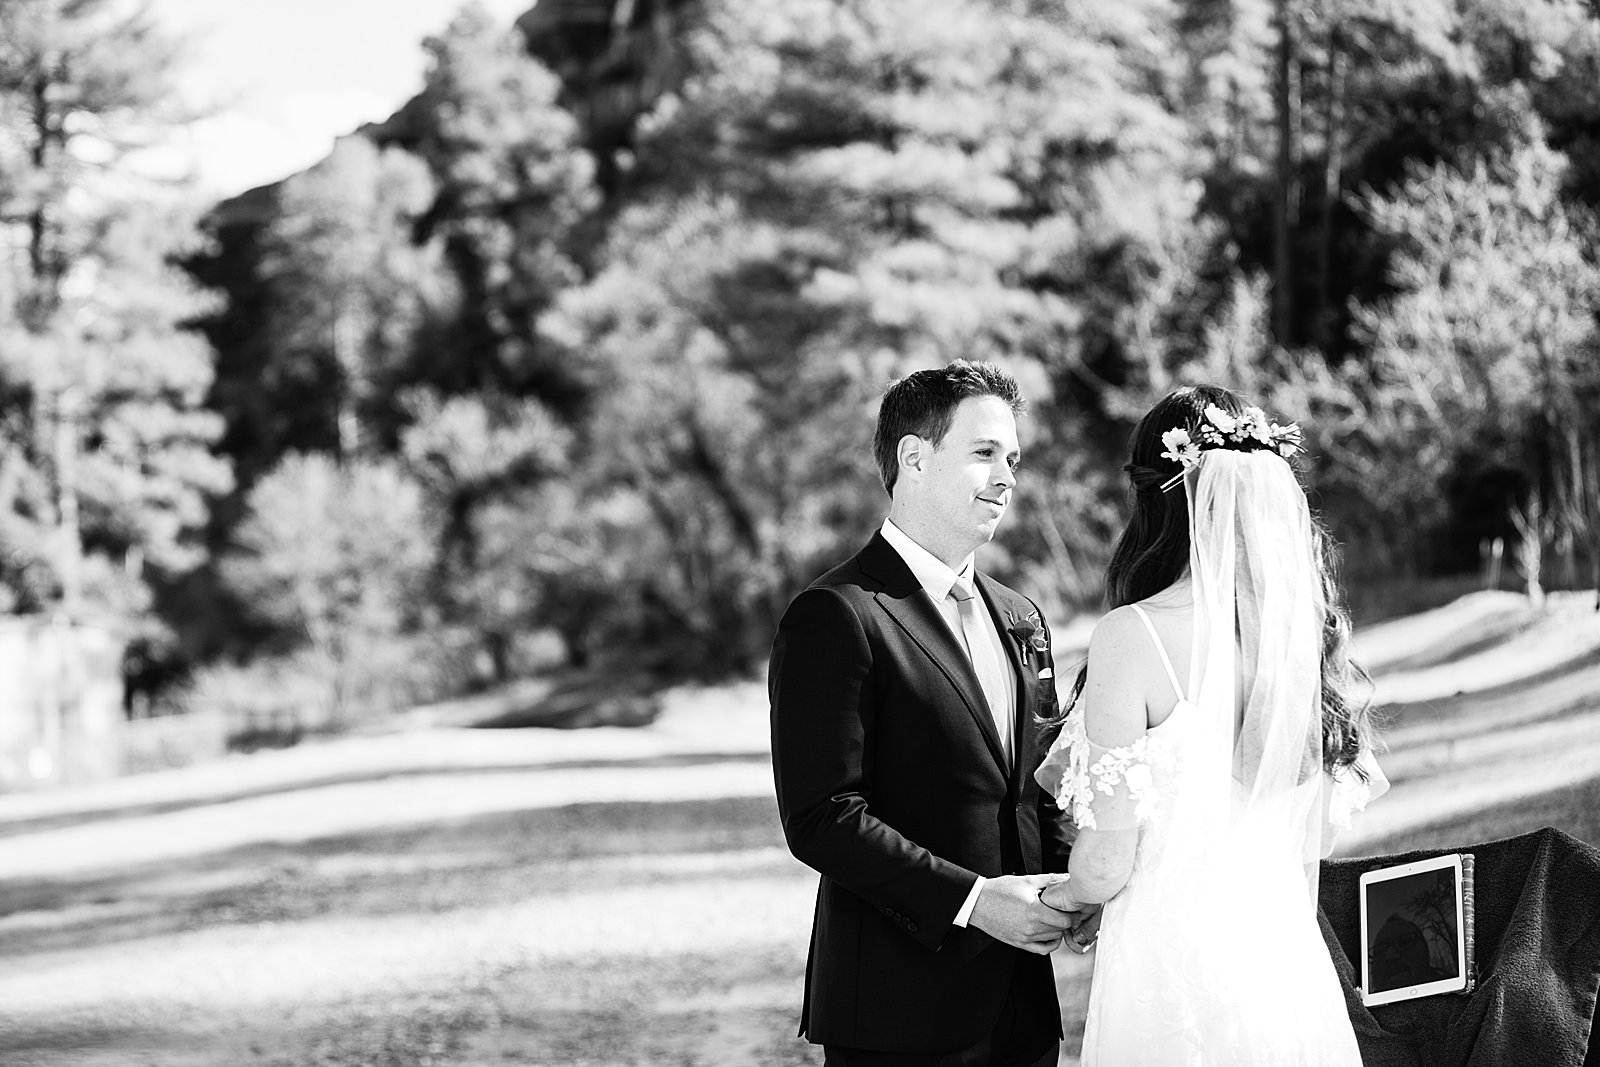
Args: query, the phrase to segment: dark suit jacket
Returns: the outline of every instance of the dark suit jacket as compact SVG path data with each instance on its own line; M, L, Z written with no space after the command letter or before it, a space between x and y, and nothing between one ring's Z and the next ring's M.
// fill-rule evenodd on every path
M800 1032L818 1043L889 1051L943 1053L976 1044L992 1030L1013 980L1053 984L1049 959L1006 946L978 930L952 925L976 878L1066 869L1069 826L1032 777L1057 730L1038 728L1033 715L1055 711L1054 679L1038 677L1051 663L1042 616L1029 600L980 574L975 582L999 629L1018 683L1015 763L1005 767L993 720L965 651L899 554L878 533L859 555L814 582L791 603L780 624L769 667L773 759L779 808L791 852L820 873ZM1032 618L1046 648L1028 647L1007 628Z

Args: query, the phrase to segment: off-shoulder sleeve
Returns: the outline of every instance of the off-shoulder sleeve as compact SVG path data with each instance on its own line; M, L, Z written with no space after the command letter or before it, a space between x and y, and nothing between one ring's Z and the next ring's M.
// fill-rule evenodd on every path
M1337 768L1333 774L1328 811L1328 824L1334 831L1350 830L1354 815L1364 810L1371 801L1376 799L1389 789L1389 782L1370 749L1364 749L1352 765Z
M1108 831L1130 829L1147 823L1155 814L1162 800L1154 769L1163 756L1147 735L1128 745L1113 747L1101 746L1088 738L1080 715L1070 715L1060 735L1035 774L1041 786L1054 796L1058 805L1080 829Z

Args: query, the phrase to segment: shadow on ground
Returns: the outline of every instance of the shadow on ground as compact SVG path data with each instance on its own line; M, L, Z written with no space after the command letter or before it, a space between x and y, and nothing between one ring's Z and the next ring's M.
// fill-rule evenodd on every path
M224 805L301 793L297 818L325 803L432 812L417 801L425 779L482 799L471 815L424 817L351 832L331 813L309 834L254 823L244 842L157 863L135 849L136 862L60 877L8 878L0 861L0 1004L0 1062L26 1067L215 1067L444 1067L512 1063L605 1067L664 1064L793 1067L821 1062L819 1052L794 1036L816 877L787 855L771 794L759 790L765 752L719 753L709 731L691 738L699 752L466 767L434 766L426 749L404 770L357 770L289 784L225 787L214 795L0 821L0 851L94 826L155 841L197 814L234 818ZM1530 779L1514 801L1478 800L1469 788L1447 808L1409 808L1427 820L1364 843L1363 855L1474 843L1553 825L1587 841L1600 841L1600 772L1540 790L1541 759L1572 755L1540 747L1580 734L1599 711L1600 652L1585 650L1564 664L1501 685L1392 708L1396 804L1452 775L1488 782L1513 771ZM1438 666L1496 647L1523 632L1513 615L1484 610L1487 629L1455 632L1444 645L1425 634L1402 654L1408 666ZM1081 1034L1090 961L1057 961L1071 1063ZM531 702L470 720L480 725L519 726L532 706L560 715L565 705ZM590 800L597 785L645 783L639 798Z
M1566 660L1513 680L1429 699L1390 703L1379 709L1378 716L1385 732L1395 733L1398 739L1407 739L1407 729L1428 723L1439 736L1470 736L1487 729L1501 730L1525 726L1539 721L1594 709L1600 705L1600 649L1585 649Z
M488 775L546 770L660 769L706 767L722 764L767 764L771 759L764 753L726 752L682 752L646 757L496 763L477 767L443 767L436 765L376 769L310 776L277 783L211 790L199 797L76 809L39 816L0 820L0 840L19 835L68 828L90 822L130 820L330 787L438 776L442 771L457 776Z
M547 691L465 725L490 729L537 727L564 729L578 729L599 726L642 727L656 721L663 709L662 697L663 680L646 675L605 673L601 674L575 674L558 679Z
M0 1062L34 1067L108 1067L130 1063L303 1065L529 1062L556 1064L757 1063L780 1065L813 1062L806 1044L792 1039L804 949L803 934L783 933L774 945L736 952L663 951L659 944L675 922L715 922L723 910L746 911L771 895L771 885L795 885L804 900L810 878L786 853L771 798L731 796L689 800L583 803L473 816L293 842L263 841L179 861L127 867L84 879L0 881L0 945L13 973L61 983L57 1003L12 1011L0 1031ZM322 927L396 939L433 921L472 922L475 915L525 915L536 927L543 912L569 914L613 932L615 942L587 959L563 948L542 959L538 947L500 957L449 962L450 982L413 988L403 975L361 994L319 1004L314 997L290 1011L198 1020L185 999L196 981L193 945L215 942L244 969L253 964L228 944L308 941L311 954ZM105 1005L51 970L80 973L85 952L113 964L126 953L171 960L171 973L141 973L150 995ZM638 906L613 916L587 913L586 899L616 898L617 885L637 890ZM714 774L726 758L637 760L691 775ZM662 913L649 913L652 897L662 900ZM796 928L810 917L797 908Z
M508 905L535 895L558 895L580 891L588 868L607 858L740 851L783 846L774 802L768 798L731 797L669 802L590 803L494 814L294 842L266 841L192 858L121 869L86 880L5 881L0 906L0 952L10 957L83 946L113 947L118 941L155 938L200 927L228 924L292 923L333 914L365 918L406 913ZM789 870L787 855L768 865L725 873L729 880ZM676 873L668 867L652 874L660 886L704 876L695 872ZM24 924L4 921L23 912L55 920Z
M1379 855L1435 848L1465 848L1472 844L1511 837L1551 825L1589 843L1600 843L1600 773L1586 781L1538 793L1511 803L1461 811L1447 818L1408 828L1401 832L1371 840L1360 850L1363 855Z
M1428 645L1412 654L1384 662L1385 671L1412 671L1461 661L1503 645L1530 629L1536 622L1525 607L1518 606L1506 608L1447 629L1442 628Z

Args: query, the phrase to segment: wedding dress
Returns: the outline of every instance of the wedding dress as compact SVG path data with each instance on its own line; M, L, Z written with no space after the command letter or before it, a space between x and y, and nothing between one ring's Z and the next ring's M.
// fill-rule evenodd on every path
M1135 605L1178 699L1171 715L1131 744L1108 749L1089 739L1080 706L1069 717L1037 777L1082 828L1139 834L1133 869L1125 888L1103 907L1081 1059L1084 1067L1359 1066L1360 1059L1341 989L1316 918L1316 874L1325 838L1387 784L1367 752L1359 762L1366 779L1346 768L1333 777L1323 771L1320 708L1320 589L1304 496L1286 463L1270 453L1215 450L1188 477L1196 639L1185 688L1145 611Z

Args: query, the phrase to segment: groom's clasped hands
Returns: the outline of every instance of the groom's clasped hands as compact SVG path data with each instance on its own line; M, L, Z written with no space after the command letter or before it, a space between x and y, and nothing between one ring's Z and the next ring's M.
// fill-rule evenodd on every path
M1100 905L1080 905L1069 911L1045 902L1045 889L1066 882L1065 874L1039 874L996 877L986 880L974 905L969 924L1002 942L1035 954L1047 955L1063 944L1081 955L1092 946L1098 930Z

